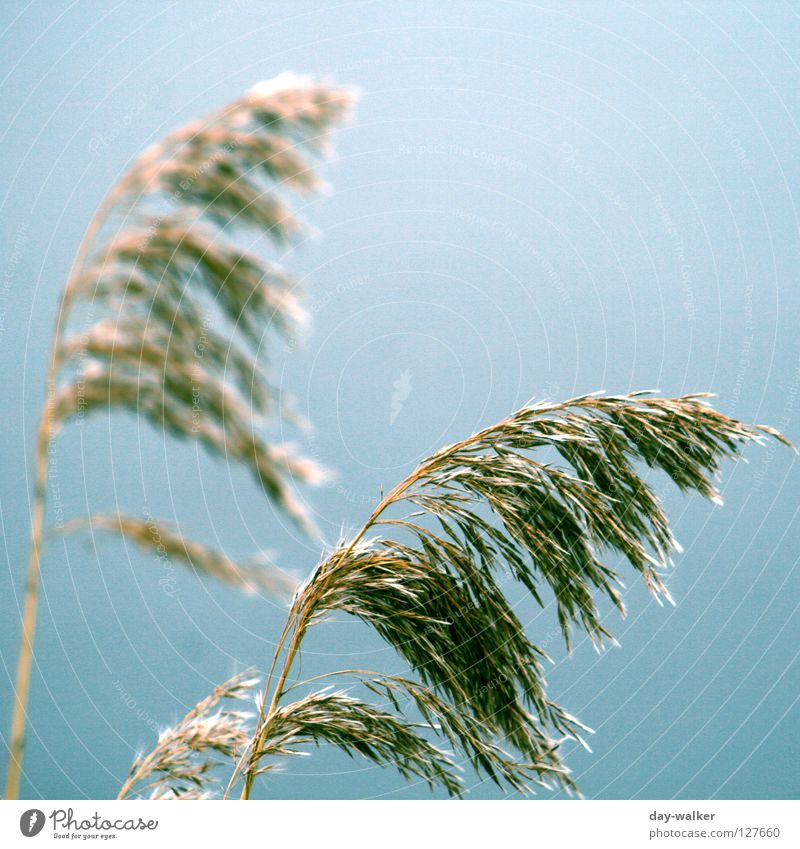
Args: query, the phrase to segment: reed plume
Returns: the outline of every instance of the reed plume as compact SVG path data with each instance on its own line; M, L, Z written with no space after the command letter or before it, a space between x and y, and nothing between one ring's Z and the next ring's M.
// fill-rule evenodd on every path
M268 379L265 354L274 336L291 336L306 316L293 279L281 268L244 249L230 238L231 231L265 234L280 248L301 234L303 227L289 205L290 195L306 196L322 187L313 166L327 150L329 129L346 115L353 98L351 92L288 74L258 85L233 102L177 130L143 154L104 199L87 228L62 293L47 370L47 401L38 427L30 549L5 796L16 799L19 792L39 590L51 441L67 421L97 411L124 410L146 419L163 432L200 442L209 452L246 466L266 495L302 528L313 533L313 523L293 492L294 483L319 481L323 471L285 446L268 443L260 434L266 417L294 416ZM230 580L245 577L229 558L200 548L198 544L170 539L169 553L214 576ZM148 533L135 516L97 522L149 548L169 535Z
M249 699L259 680L252 676L252 671L246 671L217 686L208 697L199 703L176 724L160 733L156 747L149 753L137 755L117 799L193 799L212 798L217 781L214 770L232 759L245 747L249 738L248 721L252 714L235 709L218 707L222 701Z
M187 565L198 575L213 578L248 592L262 592L269 595L280 596L290 595L297 585L297 580L292 574L271 562L267 553L262 551L258 556L236 561L221 551L185 537L171 525L151 519L140 519L126 514L116 513L112 514L99 514L65 523L59 530L63 533L70 533L81 528L88 528L122 536L136 543L140 548L153 551L160 556Z
M564 740L581 738L588 729L548 697L543 666L549 655L529 639L501 586L508 577L520 582L542 607L554 606L567 649L577 628L600 647L610 635L601 621L596 595L601 592L624 614L620 576L603 561L609 554L623 557L657 597L670 598L661 576L677 546L659 500L640 472L642 466L663 472L681 489L719 500L713 481L723 459L737 457L742 446L770 436L789 443L771 427L745 425L712 409L703 394L666 399L635 392L624 396L588 395L557 404L534 404L425 460L381 501L358 533L326 555L295 596L272 663L255 732L228 785L229 795L241 778L243 798L249 798L256 777L271 770L273 757L293 754L303 743L325 741L379 764L393 763L404 775L416 775L458 797L462 789L452 756L432 748L427 734L437 734L478 771L501 786L524 793L535 783L577 789L559 752ZM366 621L404 659L419 681L362 670L333 671L313 680L344 674L365 686L384 703L373 706L339 691L319 690L287 703L288 694L313 682L288 683L307 631L337 610ZM541 448L555 453L558 462L536 459ZM409 704L424 719L422 726L407 716Z

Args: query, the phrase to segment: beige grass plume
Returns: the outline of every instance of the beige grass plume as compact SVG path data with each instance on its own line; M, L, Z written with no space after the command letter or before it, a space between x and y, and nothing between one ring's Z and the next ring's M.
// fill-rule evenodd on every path
M305 316L295 281L282 267L240 247L231 234L264 234L280 249L302 233L302 224L290 208L291 195L306 195L322 187L314 166L327 149L329 130L348 113L353 93L304 77L284 75L271 82L260 84L235 101L175 131L144 153L109 193L88 226L62 294L47 377L48 397L37 435L30 552L12 722L6 796L14 799L19 793L44 531L50 442L67 421L99 411L124 410L149 420L160 431L202 443L211 453L247 467L265 494L303 529L313 531L312 522L293 491L297 483L319 481L320 471L309 459L296 456L285 446L269 444L261 434L266 417L292 416L268 378L265 355L275 337L290 337ZM149 547L152 540L133 517L121 517L114 529ZM231 560L207 558L195 547L191 562L210 565L209 574L231 577ZM182 542L175 551L182 559L188 545Z

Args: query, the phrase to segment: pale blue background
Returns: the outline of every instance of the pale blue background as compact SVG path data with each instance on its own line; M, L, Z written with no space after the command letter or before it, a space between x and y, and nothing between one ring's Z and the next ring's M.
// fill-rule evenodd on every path
M41 401L47 344L58 295L83 229L104 192L140 150L168 130L284 69L323 74L363 89L357 119L338 137L339 160L326 169L336 191L303 211L318 235L287 260L305 279L315 327L303 350L274 352L281 379L318 428L306 450L340 472L336 486L307 495L330 543L359 524L379 494L434 448L492 422L533 396L560 398L593 390L715 391L724 412L775 425L800 440L798 169L798 15L789 2L401 2L57 3L3 3L0 348L3 368L0 585L0 729L7 729L27 539L31 442ZM668 580L678 608L662 610L631 580L627 621L609 620L622 646L599 658L585 642L566 660L554 637L555 617L520 598L519 611L534 637L556 653L551 692L594 729L593 754L571 750L568 759L588 798L798 797L798 466L788 450L749 450L749 463L726 469L724 510L664 490L685 553ZM96 554L81 537L53 543L46 554L25 794L50 798L114 795L136 748L241 665L266 664L284 612L275 602L245 597L177 570L178 594L170 598L159 587L163 566L112 538L99 539ZM118 507L182 521L194 535L241 555L266 547L303 573L319 554L284 527L246 475L117 416L72 427L58 442L52 519ZM263 785L261 792L280 797L428 796L396 775L324 748ZM304 673L355 664L399 671L403 666L367 629L350 619L321 626L306 645ZM412 371L410 396L390 426L392 385L406 368ZM495 797L499 792L467 775L474 797Z

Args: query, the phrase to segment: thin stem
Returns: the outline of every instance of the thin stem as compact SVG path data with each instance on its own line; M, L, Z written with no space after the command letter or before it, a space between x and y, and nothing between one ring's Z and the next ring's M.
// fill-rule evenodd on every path
M58 372L61 362L61 341L77 278L103 220L116 199L121 184L110 192L98 208L85 233L73 263L59 306L53 334L46 378L47 397L43 413L38 426L35 459L35 485L32 512L28 568L25 586L21 641L18 659L11 727L10 748L5 794L7 799L19 798L25 742L25 737L40 588L41 556L44 539L44 527L51 442L55 435L54 405Z
M29 556L23 608L21 644L18 659L5 795L8 800L19 797L24 750L31 672L33 660L41 570L41 554L43 545L50 449L50 444L55 434L53 403L61 360L62 337L79 276L97 235L109 212L127 191L138 168L157 160L173 146L190 139L200 127L207 126L225 113L225 109L212 111L202 120L177 129L168 135L157 145L143 153L125 175L107 194L97 209L86 230L74 259L61 298L53 334L46 378L48 396L38 428L35 461L35 489L32 510Z
M305 627L301 619L295 628L289 647L286 659L275 688L268 710L264 711L264 701L262 705L259 720L259 726L254 735L254 742L249 752L248 765L241 797L242 800L249 800L256 774L256 769L263 742L269 727L269 723L277 709L287 678L305 632ZM265 687L264 700L266 700L267 691ZM266 719L262 720L266 715Z
M245 749L235 766L222 799L228 799L236 781L244 766L247 761L250 769L250 762L255 746L255 741L260 732L261 724L265 717L265 710L267 697L280 653L291 629L292 615L292 610L290 610L288 617L277 643L259 707L259 716L251 745Z
M135 770L132 770L123 784L117 796L117 800L123 800L130 791L137 783L142 775L146 775L146 771L161 753L159 745L150 754L145 757Z
M21 641L15 685L15 696L11 728L9 761L7 770L6 799L17 799L19 795L25 740L25 731L33 654L33 646L37 620L42 536L45 510L50 437L47 413L40 422L37 440L35 479L35 492L32 517L28 570L26 582Z
M314 682L336 676L347 675L351 675L368 676L372 678L378 678L380 674L372 670L359 669L355 668L351 669L337 670L315 676L298 682L284 689L284 695L298 688Z

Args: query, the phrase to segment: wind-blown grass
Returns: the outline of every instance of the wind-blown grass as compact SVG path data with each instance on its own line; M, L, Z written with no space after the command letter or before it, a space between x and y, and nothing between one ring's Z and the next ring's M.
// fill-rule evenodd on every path
M268 378L265 355L273 338L290 336L306 319L295 282L283 269L240 247L231 237L232 232L265 234L278 249L284 247L304 229L288 203L291 196L306 196L322 187L313 167L327 149L329 129L348 113L352 93L292 74L256 86L231 103L179 129L142 154L101 203L85 233L62 294L46 379L48 395L37 435L30 547L5 796L15 799L19 793L41 569L50 443L67 421L99 411L124 410L148 420L160 431L201 443L210 453L247 467L264 493L305 531L315 532L309 516L293 492L296 483L320 481L323 473L310 459L296 456L288 446L268 443L261 434L266 419L293 415ZM212 575L229 580L238 572L230 559L182 539L169 552ZM136 517L118 517L112 529L151 549L165 535L148 533Z
M157 745L150 753L137 755L117 799L147 798L152 799L193 799L210 798L218 782L214 773L215 768L235 757L248 742L247 721L251 714L238 710L218 707L222 701L249 699L259 680L248 671L237 675L215 688L209 696L198 704L178 723L160 733Z
M664 472L681 490L720 500L713 481L723 459L736 457L743 445L771 436L787 443L773 428L745 425L712 409L703 394L664 399L637 392L626 396L590 395L557 404L534 404L425 460L381 501L360 531L325 557L296 594L273 661L253 739L236 766L228 792L243 778L242 798L249 798L256 776L269 771L272 757L292 753L290 744L324 740L380 764L392 762L405 774L415 774L457 796L462 790L449 755L430 755L426 736L404 714L401 704L412 703L427 721L428 731L438 733L479 772L504 787L524 793L535 782L576 790L559 750L565 739L580 739L585 727L548 697L543 665L548 655L528 638L498 580L510 573L545 608L550 592L567 649L574 629L580 629L599 647L610 634L600 620L596 594L605 594L622 614L621 579L604 561L608 555L622 555L655 595L669 598L661 576L677 546L660 502L641 474L642 466ZM393 712L324 690L285 705L290 673L307 632L334 611L349 613L371 625L396 650L420 681L343 669L393 706ZM548 447L561 459L556 463L537 460L537 451Z
M281 569L264 554L244 560L234 560L223 552L185 537L172 526L149 519L141 519L118 513L114 514L99 514L65 523L60 529L60 533L70 533L83 527L121 536L136 543L142 549L151 549L160 556L187 565L197 574L218 580L248 592L258 592L279 597L290 595L297 585L297 581L291 573Z
M782 436L769 427L745 425L712 409L704 395L664 398L637 393L619 396L587 395L561 403L529 404L507 418L431 455L382 499L358 532L326 553L293 597L252 725L243 712L218 707L224 699L244 697L256 683L243 676L224 683L160 738L152 752L136 758L119 798L204 798L222 789L217 778L224 763L233 769L225 793L250 798L257 777L272 774L280 762L322 742L458 797L463 792L460 761L507 790L525 794L537 783L576 792L561 746L589 730L548 696L543 667L549 656L527 636L504 589L507 579L518 581L543 608L553 607L568 650L577 630L599 647L609 636L596 599L604 594L622 614L621 579L607 561L625 560L657 597L669 598L662 575L677 547L662 505L646 480L646 468L665 474L682 490L719 500L714 481L723 460L736 457L746 444ZM247 468L267 496L303 529L314 529L294 491L295 482L318 480L322 473L311 461L261 436L265 419L294 416L271 382L265 352L274 337L288 337L303 324L303 308L292 277L230 239L231 228L266 234L279 249L302 230L287 200L320 188L312 166L325 147L326 131L348 111L350 93L286 75L168 136L140 158L106 198L88 228L63 292L48 375L49 396L38 433L30 555L6 794L18 795L36 619L50 442L67 421L96 411L125 410ZM204 574L245 588L281 589L282 574L189 540L160 520L112 514L69 522L66 531L82 526L116 533ZM408 675L387 676L368 670L334 670L305 682L291 677L307 633L335 612L353 615L374 628L408 665ZM336 677L349 679L351 687L329 685Z

